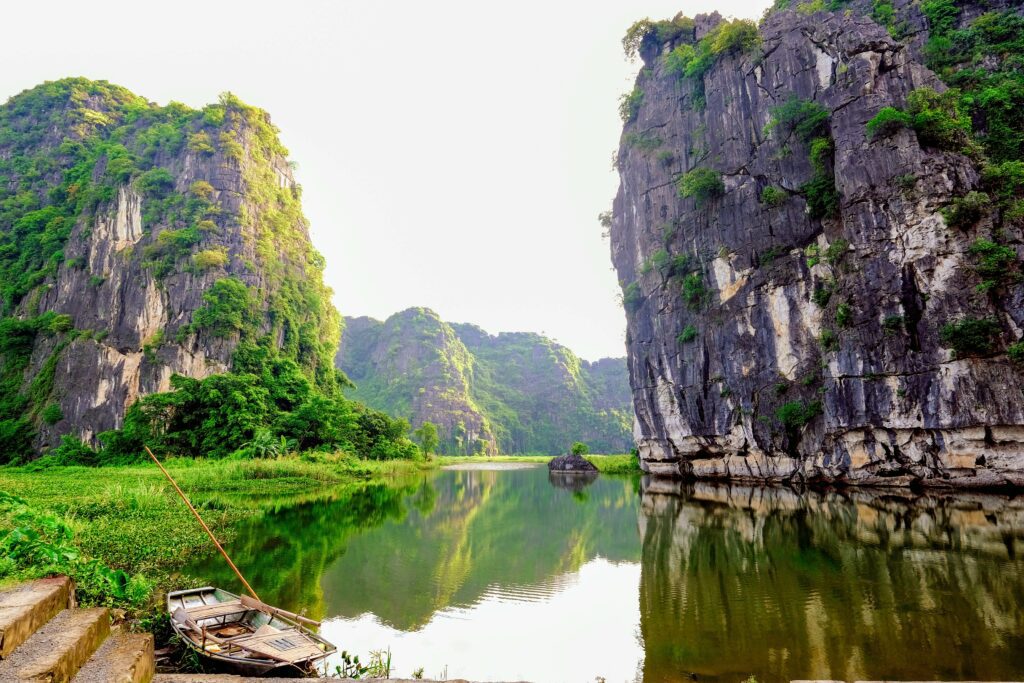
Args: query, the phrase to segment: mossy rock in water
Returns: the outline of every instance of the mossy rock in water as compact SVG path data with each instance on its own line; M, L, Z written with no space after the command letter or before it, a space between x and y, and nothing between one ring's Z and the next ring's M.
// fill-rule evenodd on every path
M548 465L550 471L575 472L597 472L597 467L580 455L570 453L553 458Z

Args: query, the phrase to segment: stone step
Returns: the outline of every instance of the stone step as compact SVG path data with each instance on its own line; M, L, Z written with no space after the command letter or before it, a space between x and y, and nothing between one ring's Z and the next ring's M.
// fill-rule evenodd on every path
M150 683L154 675L154 640L152 634L140 634L113 632L72 679L72 683Z
M0 663L0 681L20 681L24 683L68 683L73 675L83 666L110 633L110 617L107 608L92 608L88 609L65 609L41 628L10 655Z
M0 593L0 660L5 659L34 633L60 612L70 606L73 598L73 585L69 578L63 576L27 582Z

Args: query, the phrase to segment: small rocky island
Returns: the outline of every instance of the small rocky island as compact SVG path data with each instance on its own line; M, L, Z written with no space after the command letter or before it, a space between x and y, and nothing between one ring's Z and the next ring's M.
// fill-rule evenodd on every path
M580 454L570 452L564 455L558 456L549 461L548 467L550 472L597 472L597 467L590 462Z

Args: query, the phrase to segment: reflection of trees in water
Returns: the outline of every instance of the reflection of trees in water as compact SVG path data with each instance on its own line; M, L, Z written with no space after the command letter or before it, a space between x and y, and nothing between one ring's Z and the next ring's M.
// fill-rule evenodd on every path
M638 502L633 479L602 479L588 488L583 503L550 486L544 468L515 471L437 471L394 487L381 484L352 486L336 491L332 497L264 513L241 528L227 550L263 598L286 609L307 609L310 616L356 616L369 611L399 629L422 627L439 608L476 603L492 587L524 592L553 590L559 576L599 555L613 561L640 560L636 523ZM236 588L236 580L218 555L188 569L188 574L220 586Z
M642 532L641 629L646 651L645 681L675 680L687 671L712 679L740 680L753 673L761 680L790 680L796 678L992 679L1021 677L1024 667L1024 564L1017 555L1024 538L1024 504L992 496L922 497L857 493L796 493L784 488L670 487L655 481L643 493L640 522Z
M346 552L322 577L330 613L350 617L371 611L391 626L407 630L422 627L439 608L472 605L492 589L540 595L555 589L558 577L599 555L613 561L638 561L639 544L636 528L637 499L631 479L602 479L587 490L588 500L582 504L551 486L542 468L513 471L445 471L431 480L437 498L432 514L414 513L351 541Z
M402 519L407 512L402 499L413 493L412 502L420 510L430 506L431 496L413 483L389 486L381 483L342 486L315 500L289 506L282 500L280 508L263 513L243 525L226 549L264 601L289 610L305 610L311 617L319 619L326 615L320 579L327 565L344 551L346 543L353 534L379 526L387 519ZM242 588L234 574L219 555L211 555L203 561L186 568L185 575L201 577L202 582L240 592Z

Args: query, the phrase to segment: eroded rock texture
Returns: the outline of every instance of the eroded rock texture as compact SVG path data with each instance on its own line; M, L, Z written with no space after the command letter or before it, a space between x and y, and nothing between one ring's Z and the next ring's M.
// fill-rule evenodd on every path
M41 329L28 339L31 359L22 366L16 362L16 338L6 330L0 366L10 387L28 398L8 411L34 427L33 447L43 452L67 433L95 445L98 433L121 426L126 408L142 395L169 390L173 373L200 379L229 369L243 329L262 336L314 377L335 372L331 361L339 333L339 319L320 277L322 258L313 251L298 202L300 191L268 115L229 96L199 112L174 104L162 108L105 82L68 79L26 91L1 107L0 161L6 174L0 228L5 258L20 251L26 264L47 240L64 241L26 287L17 288L13 271L0 296L0 316L6 324L60 315L57 329ZM224 303L203 322L196 313L216 306L207 298L214 283L241 282L253 304ZM39 214L67 230L65 234L20 227ZM75 204L74 193L96 197Z
M909 36L901 43L856 7L844 12L775 11L760 24L760 49L722 54L702 78L706 105L696 101L694 86L667 71L664 57L679 41L647 47L637 85L644 97L625 131L618 158L621 180L611 227L613 261L626 293L629 363L636 417L635 432L645 471L659 475L766 480L835 480L858 484L982 486L1024 485L1024 398L1021 373L1003 352L1019 337L1024 310L1019 284L995 296L976 291L979 280L969 248L978 237L993 232L991 215L966 230L949 226L939 210L979 186L979 163L964 154L927 147L910 128L870 138L865 125L885 106L903 107L915 88L946 89L920 57L927 26L916 5L896 3ZM794 98L820 104L829 113L825 135L833 141L838 210L833 217L811 218L802 186L815 176L809 141L779 125L767 132L774 108ZM1000 332L991 353L958 357L941 338L943 325L966 318L995 320ZM675 181L698 167L720 171L724 192L704 202L682 197ZM690 255L691 289L657 255L663 249L669 258ZM721 18L700 16L688 40L700 40ZM961 2L961 23L994 6ZM1011 225L999 227L1012 244L1019 236ZM763 194L768 186L781 194L768 203Z

